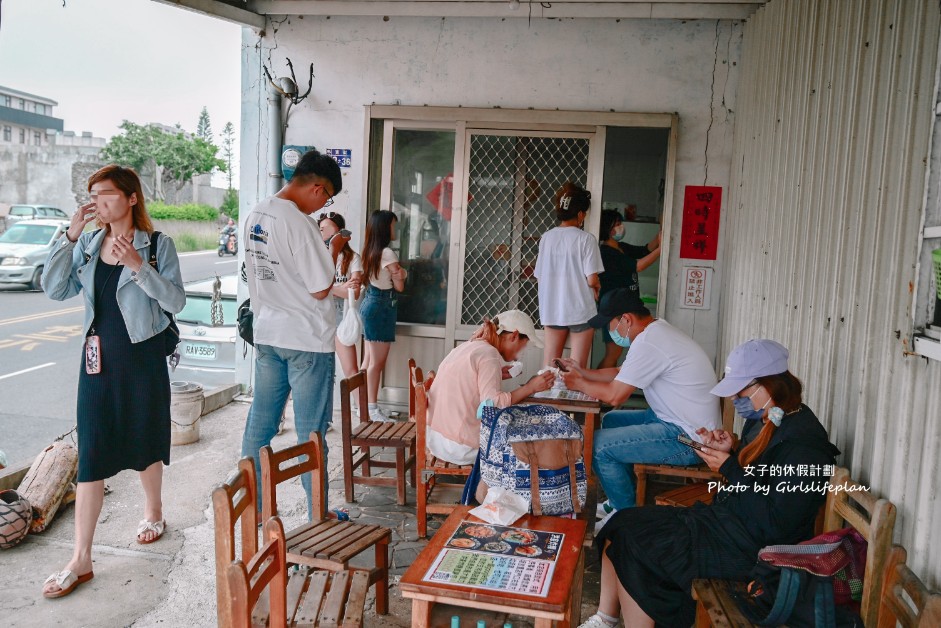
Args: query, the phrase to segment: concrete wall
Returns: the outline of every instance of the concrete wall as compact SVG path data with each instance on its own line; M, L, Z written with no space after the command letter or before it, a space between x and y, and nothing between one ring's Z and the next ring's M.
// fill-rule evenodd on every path
M59 208L70 214L76 206L76 199L73 190L73 165L79 163L97 163L97 148L92 147L47 145L39 146L12 144L0 145L0 202L11 204L19 203L48 204Z
M728 185L742 24L732 21L628 20L574 20L455 18L312 17L272 19L262 41L246 28L243 37L243 86L241 186L242 216L266 193L266 162L265 83L262 62L278 76L286 72L285 57L293 60L301 90L306 90L305 68L312 61L316 77L310 98L292 109L284 143L353 149L353 167L344 170L344 190L336 206L346 214L355 249L361 244L365 212L365 105L384 104L635 112L679 112L679 133L674 197L667 319L689 332L713 356L716 352L717 311L678 310L681 266L678 257L684 185Z

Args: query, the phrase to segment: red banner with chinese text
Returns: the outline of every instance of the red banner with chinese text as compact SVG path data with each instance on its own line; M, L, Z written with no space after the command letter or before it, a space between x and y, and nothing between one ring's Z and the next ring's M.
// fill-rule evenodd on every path
M684 205L680 253L680 258L703 260L716 260L717 252L719 230L719 222L722 188L715 186L685 186Z

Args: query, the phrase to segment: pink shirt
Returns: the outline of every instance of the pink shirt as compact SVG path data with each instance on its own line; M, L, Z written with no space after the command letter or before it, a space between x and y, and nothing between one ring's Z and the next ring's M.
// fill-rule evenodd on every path
M440 365L429 393L428 432L428 448L436 457L458 464L466 464L469 457L471 463L479 446L480 430L480 421L477 417L478 408L482 402L489 400L496 406L502 408L511 404L511 394L501 390L503 359L495 347L483 340L473 340L461 344L449 353Z

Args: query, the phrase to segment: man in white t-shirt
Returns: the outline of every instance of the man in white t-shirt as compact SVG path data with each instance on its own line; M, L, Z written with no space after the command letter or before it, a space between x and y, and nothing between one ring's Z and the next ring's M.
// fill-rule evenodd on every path
M260 487L259 449L269 444L276 433L288 396L292 394L298 443L308 440L313 431L324 436L332 417L334 373L335 308L329 296L334 282L337 255L348 240L337 233L327 249L316 223L309 216L329 204L342 187L341 174L336 160L311 150L303 155L290 182L275 195L260 202L245 219L244 245L246 275L254 318L255 371L254 396L243 435L242 455L254 457ZM311 474L303 474L302 482L308 497L308 516L312 517ZM326 470L327 442L323 439L324 466ZM324 497L326 501L326 476L324 472Z
M701 462L694 450L678 441L676 437L682 434L699 441L696 431L701 428L711 430L720 428L720 411L717 398L709 393L716 382L713 366L706 354L694 340L665 321L653 318L636 291L623 288L608 292L600 301L599 314L589 321L594 328L607 325L615 343L630 349L622 366L596 370L582 369L569 360L565 361L570 371L562 375L568 388L580 391L618 408L636 389L642 389L650 408L646 410L613 410L604 416L601 431L594 433L593 466L609 501L598 508L606 514L635 505L635 483L632 471L633 463L658 463L676 465L693 465Z

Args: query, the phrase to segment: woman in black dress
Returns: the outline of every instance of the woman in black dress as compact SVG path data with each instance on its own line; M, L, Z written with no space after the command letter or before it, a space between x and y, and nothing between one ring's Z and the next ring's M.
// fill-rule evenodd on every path
M711 391L718 396L729 396L745 420L741 445L725 430L698 431L704 445L699 454L710 468L723 474L727 482L709 507L697 502L693 507L644 506L617 511L596 537L602 560L601 592L598 611L581 628L608 628L617 625L619 614L630 628L692 626L696 607L689 593L694 578L716 578L747 581L761 548L775 544L793 544L812 537L816 515L825 500L827 483L839 450L829 442L825 428L801 400L802 384L788 369L788 350L772 340L749 340L728 355L725 378Z
M660 257L660 233L646 245L633 245L622 242L625 232L622 216L616 210L604 210L601 217L600 234L601 234L600 251L604 271L599 275L600 283L599 301L607 292L619 288L627 288L633 290L639 290L638 272L645 270ZM606 327L602 327L602 333L605 344L605 354L597 369L615 367L623 349L612 340Z
M146 210L140 181L135 171L111 164L91 175L87 187L93 201L75 211L68 230L47 258L41 285L51 299L63 300L83 293L86 309L84 328L86 338L81 362L77 404L77 426L79 457L76 499L74 554L64 570L50 576L43 585L44 597L62 597L93 577L91 551L95 528L103 504L104 480L126 469L138 470L145 495L144 517L137 530L137 543L151 543L162 536L165 526L161 505L162 466L169 463L170 441L170 391L166 352L169 318L165 312L178 313L184 306L185 298L175 246L169 237L155 234ZM155 260L150 256L152 237L157 237ZM99 229L83 233L86 225L95 220Z

